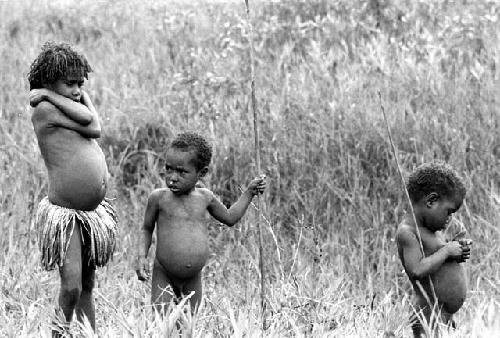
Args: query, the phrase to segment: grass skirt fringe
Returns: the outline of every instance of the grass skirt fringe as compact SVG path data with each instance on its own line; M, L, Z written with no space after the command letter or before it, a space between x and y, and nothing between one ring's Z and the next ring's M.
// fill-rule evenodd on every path
M52 204L46 196L39 204L36 216L36 223L38 230L39 245L42 255L42 265L47 270L52 270L64 264L64 259L77 221L79 221L82 241L82 249L83 257L89 260L89 264L97 266L104 266L110 259L114 251L116 239L117 225L117 218L115 210L105 198L94 211L85 211L70 209Z

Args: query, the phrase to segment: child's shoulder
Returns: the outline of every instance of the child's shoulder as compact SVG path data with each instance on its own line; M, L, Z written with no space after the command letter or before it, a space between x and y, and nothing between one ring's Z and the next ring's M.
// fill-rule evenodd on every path
M49 115L54 114L59 112L59 111L57 107L51 103L47 101L42 101L36 105L33 109L32 119L33 121L40 120L46 120Z
M406 242L410 240L416 236L416 229L413 223L411 222L406 218L401 221L397 228L396 235L397 243Z
M160 198L169 194L171 194L171 191L167 188L158 188L156 189L155 189L150 193L149 198L151 200L159 200Z
M196 187L195 190L198 193L204 196L214 197L214 193L209 189L204 187Z
M213 199L215 195L214 194L210 189L203 187L196 187L195 189L196 193L207 199L208 203L209 202Z
M44 131L46 132L50 130L52 131L57 130L53 128L49 128L53 122L57 120L57 114L61 114L59 110L56 106L51 103L46 101L42 101L36 105L33 109L31 117L31 121L38 138L45 134Z

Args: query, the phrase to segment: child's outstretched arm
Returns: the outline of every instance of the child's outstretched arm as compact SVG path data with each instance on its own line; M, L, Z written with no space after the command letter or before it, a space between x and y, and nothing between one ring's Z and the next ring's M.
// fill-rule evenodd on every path
M82 90L81 102L74 101L51 90L44 88L39 89L34 89L30 91L30 105L35 108L41 101L47 101L51 103L64 113L70 119L82 125L87 126L95 119L97 119L97 114L93 106L87 93Z
M423 257L416 234L407 229L399 229L397 235L397 240L398 244L403 250L404 267L408 275L413 279L421 279L437 271L444 262L448 259L460 259L463 253L461 245L456 241L449 242L441 248L432 254L426 257Z
M144 220L140 233L137 249L136 274L139 280L143 281L149 279L150 270L148 260L148 255L152 240L152 237L158 215L159 207L158 203L160 191L156 190L151 193L148 199Z
M217 220L229 226L233 226L235 224L242 218L254 196L265 191L266 183L266 179L265 175L261 175L252 180L247 188L240 197L236 203L234 203L228 210L218 199L214 198L207 208L210 214Z

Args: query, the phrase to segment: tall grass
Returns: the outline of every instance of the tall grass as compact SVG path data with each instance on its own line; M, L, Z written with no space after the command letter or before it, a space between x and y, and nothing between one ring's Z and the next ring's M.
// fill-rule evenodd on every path
M406 173L422 162L437 159L447 160L467 179L469 190L465 204L456 218L466 226L475 245L468 266L470 288L467 302L457 315L459 328L448 336L490 336L500 331L499 249L500 183L499 161L500 153L498 97L499 81L499 5L493 2L463 2L315 1L291 0L280 2L252 2L255 37L256 80L259 103L262 166L271 181L265 196L264 246L268 304L266 336L408 336L409 285L397 257L394 232L406 206L386 136L377 93L382 94L402 166ZM252 119L248 94L249 79L248 34L243 2L144 2L135 1L96 2L92 1L0 1L0 223L0 284L0 336L48 336L58 285L57 275L40 270L33 218L36 205L47 192L47 180L30 121L26 74L42 43L49 39L68 41L85 53L95 70L86 86L101 115L105 134L101 141L113 179L109 195L115 197L121 220L119 243L113 262L99 272L96 297L98 336L164 336L174 327L153 316L149 306L148 285L137 282L131 264L148 192L162 184L162 156L166 142L180 130L199 130L213 142L215 154L207 183L227 204L233 202L254 171ZM205 302L198 317L183 320L196 337L260 336L258 245L251 211L236 228L229 229L210 223L212 257L204 271ZM88 326L74 325L74 331L89 335Z

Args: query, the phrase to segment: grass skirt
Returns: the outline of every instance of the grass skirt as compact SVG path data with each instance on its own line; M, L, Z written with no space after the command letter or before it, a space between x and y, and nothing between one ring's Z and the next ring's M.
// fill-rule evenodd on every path
M114 251L116 239L117 225L117 218L115 210L105 198L94 211L84 211L66 208L52 204L46 196L39 204L36 216L36 223L38 230L39 247L42 254L41 262L45 270L52 270L63 265L65 256L75 227L76 222L79 222L81 234L83 259L88 261L89 266L104 266L110 259Z

